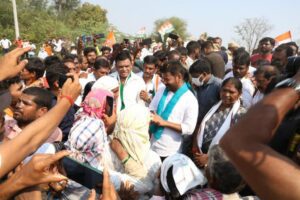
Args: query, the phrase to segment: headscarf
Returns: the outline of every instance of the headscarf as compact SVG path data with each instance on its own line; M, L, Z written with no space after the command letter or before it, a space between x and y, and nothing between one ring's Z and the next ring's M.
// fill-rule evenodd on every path
M173 166L172 173L176 187L181 196L187 192L187 191L199 185L205 185L207 181L207 180L203 174L196 166L191 159L186 156L182 154L176 153L166 158L163 163L161 167L161 176L160 174L161 183L163 187L166 192L170 193L170 190L167 181L167 174L169 169Z
M94 84L92 88L92 90L99 89L104 89L110 91L118 87L119 87L119 85L118 81L114 78L109 76L104 76L100 78L94 83Z
M102 89L94 89L96 90L92 90L86 97L84 101L83 101L81 105L83 109L83 114L86 115L100 119L102 119L103 115L105 111L106 101L106 97L108 96L113 97L113 94L110 92L106 90Z
M130 107L127 107L119 113L117 120L116 126L112 137L119 139L123 146L131 157L133 159L138 162L143 163L145 158L150 149L149 135L148 131L149 129L150 117L150 113L149 109L141 105L137 104Z

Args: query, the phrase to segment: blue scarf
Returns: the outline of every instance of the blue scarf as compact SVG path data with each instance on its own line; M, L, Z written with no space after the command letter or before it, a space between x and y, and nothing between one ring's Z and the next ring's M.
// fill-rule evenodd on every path
M169 91L167 88L165 89L161 98L159 102L157 110L157 114L164 120L168 120L169 117L172 111L182 95L189 90L189 88L187 84L185 82L175 93L171 99L166 106L164 110L163 110L167 96ZM153 123L150 127L150 131L154 136L156 140L160 139L161 136L164 129L164 127L158 126L154 124Z

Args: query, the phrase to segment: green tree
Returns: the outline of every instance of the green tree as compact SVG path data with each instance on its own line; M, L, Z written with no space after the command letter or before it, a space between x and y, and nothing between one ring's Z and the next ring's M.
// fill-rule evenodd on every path
M168 18L165 18L156 20L154 23L154 32L158 32L159 28L167 21L168 21L173 25L174 29L173 33L177 34L178 35L184 40L189 37L189 35L187 31L187 22L184 20L180 18L176 17L172 17Z
M58 11L56 12L60 13L73 10L79 7L80 5L80 0L54 0L54 8Z
M99 6L88 3L84 3L81 7L78 8L70 15L68 24L69 24L71 29L74 30L75 33L79 35L84 34L88 34L88 35L100 33L107 33L108 27L108 21L106 16L107 12L107 11L103 9Z

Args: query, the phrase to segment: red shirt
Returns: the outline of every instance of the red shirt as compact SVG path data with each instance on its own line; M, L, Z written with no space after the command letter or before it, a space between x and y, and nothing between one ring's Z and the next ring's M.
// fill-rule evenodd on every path
M269 54L264 55L266 54L256 54L252 55L250 59L251 63L251 66L256 67L257 67L257 62L261 60L265 60L270 62L270 64L272 59L272 55L271 53Z

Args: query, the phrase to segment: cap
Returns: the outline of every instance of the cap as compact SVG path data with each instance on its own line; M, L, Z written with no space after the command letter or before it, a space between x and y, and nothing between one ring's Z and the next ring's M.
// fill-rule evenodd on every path
M229 44L228 42L228 49L231 48L239 48L239 45L238 44L234 42L230 42Z

